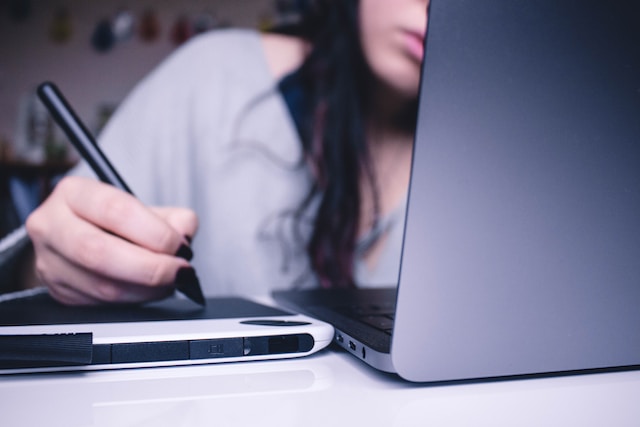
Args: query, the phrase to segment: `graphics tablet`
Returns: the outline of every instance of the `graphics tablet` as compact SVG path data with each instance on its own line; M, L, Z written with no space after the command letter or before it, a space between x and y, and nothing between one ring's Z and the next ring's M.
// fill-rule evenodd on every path
M333 337L333 328L326 323L242 298L209 298L206 307L201 307L186 299L172 298L150 304L88 307L72 307L59 304L42 290L0 302L0 373L7 373L107 369L197 364L299 357L311 354L327 346Z

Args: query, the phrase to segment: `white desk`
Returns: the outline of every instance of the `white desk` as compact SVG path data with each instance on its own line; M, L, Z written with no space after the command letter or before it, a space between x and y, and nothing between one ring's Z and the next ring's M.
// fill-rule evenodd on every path
M244 426L366 426L445 425L535 426L546 425L575 426L640 426L640 371L466 384L431 386L409 384L393 376L377 373L341 350L328 349L312 357L291 360L183 367L58 374L46 374L0 377L0 425L8 427L32 426L63 427L88 426Z

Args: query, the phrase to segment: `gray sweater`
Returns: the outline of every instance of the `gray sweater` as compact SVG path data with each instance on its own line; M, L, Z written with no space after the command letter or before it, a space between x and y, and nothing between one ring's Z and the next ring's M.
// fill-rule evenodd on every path
M312 211L302 230L302 241L295 236L291 215L309 190L311 176L301 161L301 144L286 105L268 68L258 33L247 30L222 30L199 36L176 51L138 85L121 105L100 136L99 141L105 152L138 197L147 204L182 206L192 208L199 216L200 228L193 242L194 264L206 295L262 295L274 289L317 286L310 272L303 243L310 230ZM382 255L374 268L365 267L360 258L356 262L356 279L363 286L394 285L397 281L404 215L404 203L381 225L390 232ZM93 176L87 166L81 163L72 173Z

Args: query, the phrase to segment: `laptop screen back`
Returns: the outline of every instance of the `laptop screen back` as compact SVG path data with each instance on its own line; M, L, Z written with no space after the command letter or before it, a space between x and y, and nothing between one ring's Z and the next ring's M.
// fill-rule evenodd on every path
M431 0L431 4L399 292L392 356L400 375L416 381L436 381L640 365L640 97L640 3L618 0L604 3L591 0L516 2L508 0Z

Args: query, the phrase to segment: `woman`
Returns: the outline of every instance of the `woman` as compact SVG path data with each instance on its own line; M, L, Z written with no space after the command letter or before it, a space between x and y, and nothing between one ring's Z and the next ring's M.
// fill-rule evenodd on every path
M404 203L408 185L417 94L428 0L318 0L304 27L310 29L308 38L234 30L216 32L199 37L174 54L137 87L119 109L100 138L101 145L140 199L88 178L74 176L63 179L52 194L29 218L26 227L35 246L37 272L55 299L68 304L92 304L106 302L140 302L164 297L173 292L174 279L193 273L188 242L193 239L194 263L206 294L258 294L285 287L390 285L396 281L401 240ZM83 165L73 175L91 175ZM150 208L151 204L182 207Z

